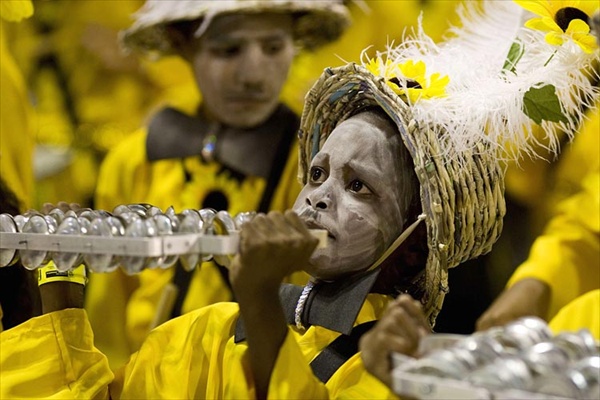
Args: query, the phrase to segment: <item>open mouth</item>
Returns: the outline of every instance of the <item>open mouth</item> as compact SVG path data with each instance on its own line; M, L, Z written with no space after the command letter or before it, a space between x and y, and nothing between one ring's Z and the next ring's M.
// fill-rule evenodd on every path
M326 228L316 222L317 221L311 220L306 220L304 221L308 229L313 229L326 230L327 232L327 237L330 239L335 240L335 236Z

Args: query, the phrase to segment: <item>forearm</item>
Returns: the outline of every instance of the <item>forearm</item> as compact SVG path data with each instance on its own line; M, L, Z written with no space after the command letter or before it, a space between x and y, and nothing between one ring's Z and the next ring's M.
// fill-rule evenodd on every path
M42 306L42 311L44 314L69 308L83 308L84 300L84 286L76 283L66 282L53 282L40 286L40 291Z
M58 272L53 264L49 264L38 270L38 282L42 307L42 312L45 314L69 308L84 308L84 289L87 281L85 267L82 265L68 272Z
M278 290L271 290L262 291L259 295L238 298L242 317L244 322L249 349L250 361L256 389L257 398L262 399L267 397L270 378L281 347L287 334L287 325L278 294Z

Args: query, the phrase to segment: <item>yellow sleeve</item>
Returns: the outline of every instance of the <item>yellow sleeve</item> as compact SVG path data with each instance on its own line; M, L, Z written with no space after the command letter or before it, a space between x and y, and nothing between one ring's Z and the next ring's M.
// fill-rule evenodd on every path
M238 307L236 303L219 303L187 314L167 322L151 332L138 352L133 355L125 367L117 373L110 390L112 398L144 399L155 398L173 399L178 398L232 398L239 399L254 398L254 391L248 371L247 347L245 343L235 344L232 335L238 316Z
M80 309L67 309L34 318L0 334L1 348L0 357L2 369L1 375L0 398L96 399L108 398L108 385L113 379L106 357L93 346L93 334L84 310Z
M573 332L586 327L592 334L596 340L600 340L600 289L595 289L577 298L562 308L554 318L549 322L549 326L552 331L557 334L563 331L569 331Z
M600 174L596 172L589 175L583 184L584 190L580 193L565 201L559 208L559 214L550 221L543 234L536 239L532 247L528 258L515 272L509 281L507 286L511 286L516 282L525 278L536 278L548 284L551 289L551 300L548 318L552 318L558 311L562 307L580 295L599 287L600 279Z

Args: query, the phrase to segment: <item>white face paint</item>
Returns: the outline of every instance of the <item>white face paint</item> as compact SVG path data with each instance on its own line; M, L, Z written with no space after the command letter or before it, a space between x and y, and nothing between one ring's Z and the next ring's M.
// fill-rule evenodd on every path
M402 183L402 165L399 154L402 141L395 128L388 124L362 113L352 117L338 125L333 131L320 151L312 160L309 181L298 196L294 209L307 224L308 228L328 230L329 234L328 246L315 252L306 271L313 276L322 279L334 279L340 276L367 269L385 250L401 232L405 221L401 211L403 207Z
M295 54L292 31L293 21L291 14L250 14L244 15L234 14L216 17L195 45L190 60L196 80L203 97L204 104L208 112L219 121L227 125L243 128L252 128L264 122L273 113L279 102L279 97Z

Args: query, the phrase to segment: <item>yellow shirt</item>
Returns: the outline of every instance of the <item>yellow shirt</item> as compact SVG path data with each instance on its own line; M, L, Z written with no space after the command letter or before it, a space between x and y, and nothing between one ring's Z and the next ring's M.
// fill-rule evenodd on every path
M113 379L106 357L93 346L93 334L83 309L69 309L37 317L6 331L0 332L0 399L15 398L22 399L31 398L64 399L97 399L108 398L108 385Z
M138 352L132 356L130 361L117 375L111 389L112 398L225 398L238 399L255 397L254 388L248 365L247 346L246 342L234 343L233 333L239 315L237 303L220 303L191 312L164 324L152 331ZM309 365L310 361L337 337L338 333L319 326L312 326L303 332L290 325L287 335L278 355L270 381L268 397L280 399L287 398L301 399L316 398L395 398L389 389L366 372L358 354L351 358L324 384L315 377ZM390 298L380 295L370 294L358 314L355 325L370 321L381 315Z
M600 340L600 288L586 293L578 297L562 308L554 318L549 322L549 326L556 335L563 331L576 331L583 328L587 328L595 338L596 340Z

